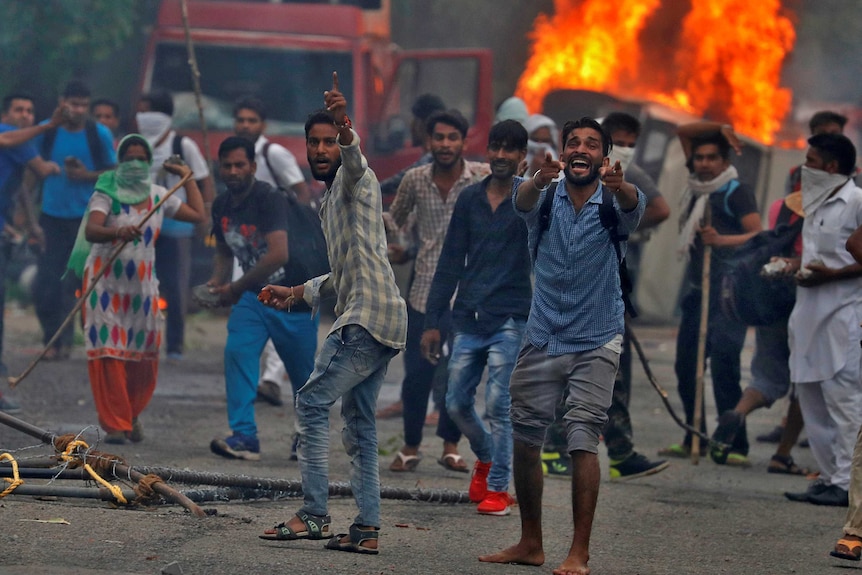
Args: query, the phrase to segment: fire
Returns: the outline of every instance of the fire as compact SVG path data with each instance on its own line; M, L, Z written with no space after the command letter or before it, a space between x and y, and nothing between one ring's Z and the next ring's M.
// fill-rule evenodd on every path
M732 123L737 131L771 145L791 102L791 91L779 86L782 63L796 40L792 21L782 14L781 0L692 0L690 12L685 16L672 62L656 65L659 58L645 58L645 52L656 47L644 45L642 33L661 4L661 0L555 0L555 15L537 17L530 37L532 41L531 57L518 83L516 94L524 100L530 110L540 110L545 94L556 89L585 89L610 93L616 96L654 101L694 114ZM664 43L673 40L662 36Z

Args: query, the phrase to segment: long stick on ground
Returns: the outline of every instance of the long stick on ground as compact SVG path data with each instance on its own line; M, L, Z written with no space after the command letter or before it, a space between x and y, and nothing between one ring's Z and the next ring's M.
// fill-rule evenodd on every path
M35 438L59 451L57 443L58 437L52 433L8 414L0 410L0 423L22 432ZM205 512L189 499L163 482L153 483L152 489L167 499L182 506L197 517L206 517ZM117 478L127 477L138 483L144 478L143 474L132 470L121 462L117 461L114 467Z
M104 273L94 277L87 291L79 298L74 307L40 353L18 377L8 377L8 382L13 389L31 373L36 366L53 346L64 330L73 320L95 288L101 278L109 273L113 262L131 240L124 240L112 253L103 267ZM138 225L140 228L160 208L167 199L183 186L192 176L186 175L147 213Z
M710 296L711 246L705 244L703 251L701 290L701 308L698 339L693 427L699 431L701 427L704 401L704 380L706 351L706 342L708 331ZM700 435L695 433L692 437L691 448L691 460L693 465L698 465L700 454ZM711 225L711 211L709 202L707 200L702 223L705 227Z

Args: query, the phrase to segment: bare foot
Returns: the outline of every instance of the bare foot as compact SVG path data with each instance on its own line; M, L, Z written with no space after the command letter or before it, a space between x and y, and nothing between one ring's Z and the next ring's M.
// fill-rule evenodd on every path
M590 575L590 570L587 565L586 561L582 561L577 558L570 555L558 568L552 571L552 575Z
M534 547L522 542L518 543L495 554L480 556L479 562L504 563L538 566L543 564L545 559L542 547Z

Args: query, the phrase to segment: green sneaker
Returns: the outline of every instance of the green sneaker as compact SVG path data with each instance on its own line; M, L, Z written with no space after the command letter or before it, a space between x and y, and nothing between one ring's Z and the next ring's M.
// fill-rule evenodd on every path
M669 464L666 460L652 461L638 453L632 453L631 455L621 460L610 460L610 464L609 473L611 481L620 481L639 478L657 473L667 468Z
M571 477L572 473L571 464L571 458L566 454L557 452L541 453L543 475L547 476L566 477Z

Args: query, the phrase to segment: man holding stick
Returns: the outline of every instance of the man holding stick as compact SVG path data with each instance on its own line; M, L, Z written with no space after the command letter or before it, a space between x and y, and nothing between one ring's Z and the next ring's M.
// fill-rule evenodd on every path
M296 408L300 423L299 459L305 503L293 518L265 531L261 538L271 540L321 539L332 538L331 519L327 512L328 490L329 410L338 399L342 399L343 443L351 459L351 486L359 511L348 532L330 540L325 548L358 553L377 554L380 522L380 494L375 405L390 360L406 346L407 312L388 260L380 186L361 151L359 137L352 129L345 98L338 88L337 74L333 73L333 87L325 93L325 109L311 115L305 125L308 160L315 178L326 183L320 211L332 272L293 287L269 286L259 296L273 306L287 311L303 301L317 310L321 297L334 294L336 319L315 361L314 371L297 394Z
M761 222L752 188L738 181L738 173L730 162L731 145L739 154L741 147L731 126L710 122L698 122L681 126L678 132L691 172L688 185L681 202L683 212L680 253L689 259L686 290L681 303L682 317L678 333L675 372L688 426L695 422L695 409L701 410L700 430L706 434L703 404L696 408L696 382L699 367L697 349L691 342L697 341L701 330L701 307L704 272L705 248L710 246L709 293L708 315L704 355L709 358L716 404L719 414L733 409L741 396L740 377L740 358L747 327L722 313L719 296L723 267L736 248L761 231ZM733 440L726 462L730 465L748 466L748 443L743 426ZM692 436L689 432L681 443L659 451L659 455L685 458L691 455ZM711 222L705 225L701 219L707 211L711 214Z
M588 575L589 545L600 480L597 446L611 400L624 331L624 307L615 242L600 216L603 203L615 214L617 232L625 236L636 228L645 208L646 198L635 186L625 181L619 161L609 167L610 138L593 118L584 118L565 124L562 133L563 149L558 162L548 153L542 167L528 179L516 179L513 197L514 207L527 223L530 249L536 255L534 263L535 286L527 327L527 339L520 353L510 384L514 455L514 479L521 516L521 537L518 543L498 553L478 558L484 562L542 565L545 559L542 536L542 500L543 480L540 455L547 430L554 419L556 406L564 397L568 410L564 418L572 464L572 505L575 531L567 557L554 573L560 575ZM561 169L565 176L554 187L550 185ZM553 194L547 214L543 208L546 195ZM618 247L624 253L624 241Z

